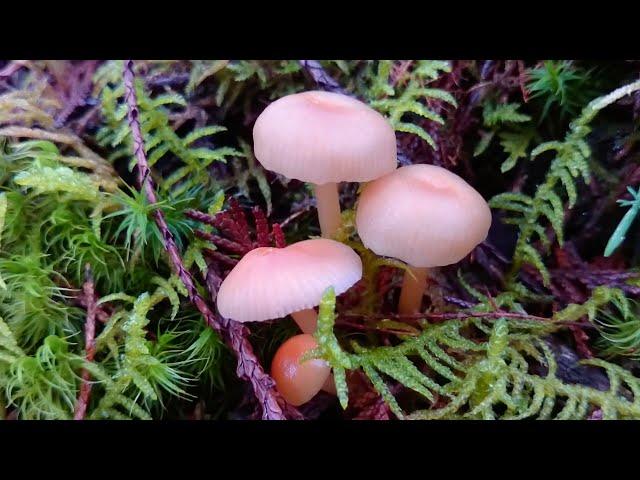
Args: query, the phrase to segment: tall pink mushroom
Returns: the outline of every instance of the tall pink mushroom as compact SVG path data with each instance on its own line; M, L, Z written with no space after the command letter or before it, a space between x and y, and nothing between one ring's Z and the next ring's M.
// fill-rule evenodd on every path
M324 291L332 285L337 295L346 291L362 277L362 263L358 254L349 247L339 242L328 239L314 239L299 242L283 248L260 247L251 251L242 258L221 284L217 298L217 306L221 315L239 322L257 322L285 317L290 314L304 333L314 334L317 324L317 316L313 307L319 305Z
M359 235L365 246L380 255L398 258L408 264L411 269L405 274L399 304L399 312L412 313L419 311L428 273L428 269L453 264L461 260L486 238L491 222L491 212L484 198L460 177L443 168L421 164L402 167L387 175L367 184L360 196L356 216L356 224Z
M291 178L314 184L320 225L323 237L332 237L341 224L340 209L337 182L363 182L370 181L394 170L397 165L396 140L394 130L384 117L361 101L345 95L320 91L309 91L283 97L269 105L256 120L253 132L255 156L265 168Z

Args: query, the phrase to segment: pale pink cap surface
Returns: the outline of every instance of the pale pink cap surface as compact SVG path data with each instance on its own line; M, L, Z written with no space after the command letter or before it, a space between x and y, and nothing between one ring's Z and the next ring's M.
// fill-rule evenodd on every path
M362 277L362 262L357 253L349 247L339 242L328 239L313 239L299 242L283 248L262 247L254 249L244 256L224 280L218 292L217 301L218 310L223 317L242 322L262 321L284 317L291 313L317 306L320 302L324 291L332 285L337 295L346 291Z
M486 238L491 224L491 212L484 198L460 177L441 167L420 164L403 167L366 185L360 196L357 208L356 224L359 235L364 245L379 255L397 258L415 267L435 267L453 264L461 260Z
M361 101L345 95L321 91L309 91L283 97L270 104L256 120L253 132L255 156L264 167L290 178L322 185L331 182L365 182L379 177L397 168L397 157L395 133L389 122L380 114Z

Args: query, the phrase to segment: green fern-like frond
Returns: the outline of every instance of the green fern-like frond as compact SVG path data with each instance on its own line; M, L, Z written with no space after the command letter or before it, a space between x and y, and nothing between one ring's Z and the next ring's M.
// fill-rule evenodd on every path
M553 157L545 179L532 197L522 194L504 193L491 198L490 205L494 208L502 209L509 212L505 222L517 225L520 231L515 250L510 280L512 284L522 264L527 263L534 265L542 274L545 285L549 284L549 275L543 261L543 254L550 244L540 220L548 221L555 233L559 244L563 244L564 203L563 196L568 199L568 208L572 208L577 200L577 192L576 181L581 180L588 184L590 177L589 159L592 151L585 139L591 130L589 124L599 111L623 97L640 89L640 82L635 82L594 100L585 107L581 115L571 125L570 130L563 141L550 141L537 146L531 153L532 160L544 153L553 152ZM543 249L542 253L531 244L537 238L541 240Z
M206 61L202 67L204 73L199 75L198 82L202 81L208 77L215 76L218 85L215 98L218 106L222 107L223 112L231 108L241 96L245 97L242 107L245 112L250 108L250 100L254 91L270 91L269 98L273 99L301 91L305 87L300 78L294 78L302 68L296 60L259 61L253 60L234 60L232 61Z
M398 418L566 418L573 419L586 418L593 409L600 408L606 418L635 418L640 412L640 380L616 365L600 361L588 363L605 370L612 385L607 392L580 385L569 384L557 377L557 365L551 349L542 338L547 334L559 329L565 321L572 321L607 304L622 302L619 291L601 288L585 305L568 307L547 323L530 320L497 319L474 317L432 325L424 323L422 333L401 335L402 342L394 346L366 347L351 341L352 354L344 350L333 332L335 296L332 290L326 291L321 305L316 336L320 347L312 354L323 358L333 367L340 402L345 408L348 400L344 378L346 370L361 369ZM388 384L390 379L419 394L431 407L406 414ZM541 376L530 372L534 363L546 370ZM634 394L630 397L621 390L622 383ZM447 400L444 405L436 407L436 398Z
M416 63L406 83L391 85L391 77L393 62L387 61L380 61L369 92L371 106L387 116L390 122L396 131L414 134L426 141L432 148L436 148L434 140L425 129L410 120L411 115L432 121L442 125L445 121L441 116L430 110L428 104L428 100L439 100L454 106L458 105L451 94L441 89L429 88L428 84L437 78L443 72L450 72L449 62L421 60Z
M160 161L178 161L180 165L175 166L168 177L158 182L161 190L167 194L179 195L196 186L211 185L212 179L207 167L214 162L226 162L228 158L243 156L242 152L230 147L211 148L204 146L200 147L196 145L198 141L224 131L225 127L213 125L194 129L184 137L180 137L171 126L168 107L178 108L186 106L186 101L181 95L174 93L163 94L153 98L148 95L141 81L137 81L135 85L140 113L139 118L145 141L145 147L150 167L156 166ZM101 144L113 149L112 160L124 156L129 157L132 150L130 128L127 121L127 107L124 103L124 86L119 78L113 85L104 87L101 98L102 112L106 125L97 133L97 138ZM130 166L134 166L134 158Z
M501 166L501 171L504 173L512 169L520 158L525 158L528 154L529 147L535 136L535 131L530 125L531 117L518 111L521 105L517 103L509 103L495 104L491 102L487 102L484 107L483 114L483 125L488 130L480 132L480 140L474 149L474 157L482 155L488 148L494 138L498 137L503 150L508 156Z
M532 119L529 115L518 112L521 105L517 103L508 103L495 105L491 103L487 103L484 108L483 113L483 121L485 126L489 127L493 127L501 124L522 123L530 121Z
M63 166L54 168L50 167L41 167L35 166L27 170L20 172L14 179L15 183L20 186L33 189L39 194L54 192L63 192L69 194L70 198L75 199L96 202L100 199L101 194L97 186L91 182L89 178L85 175Z
M508 156L506 160L501 164L500 170L504 173L514 168L517 162L521 158L526 158L528 154L528 148L535 135L534 130L528 129L522 129L518 131L503 131L498 133L500 140L500 144L504 151Z

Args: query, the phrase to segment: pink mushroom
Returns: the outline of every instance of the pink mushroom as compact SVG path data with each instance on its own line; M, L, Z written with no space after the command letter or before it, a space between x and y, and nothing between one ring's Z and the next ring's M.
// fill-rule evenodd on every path
M356 224L359 235L364 245L379 255L394 257L407 263L411 269L405 273L398 310L402 313L413 313L419 311L428 273L428 269L453 264L461 260L486 238L491 222L491 212L484 198L460 177L445 169L436 166L419 164L403 167L366 185L359 198L356 216Z
M315 239L298 242L283 248L260 247L252 250L242 258L225 279L220 287L217 298L217 306L221 315L239 322L257 322L285 317L290 314L304 333L314 333L317 325L317 317L314 307L319 305L324 291L330 286L334 287L336 294L340 294L346 291L362 277L362 263L360 257L349 247L339 242L328 239Z
M256 120L253 132L255 156L264 167L288 177L315 184L315 191L319 220L323 237L332 237L340 226L341 220L337 183L345 181L352 182L363 182L370 181L394 170L397 164L396 140L394 130L384 117L364 103L345 95L320 91L309 91L283 97L269 105Z

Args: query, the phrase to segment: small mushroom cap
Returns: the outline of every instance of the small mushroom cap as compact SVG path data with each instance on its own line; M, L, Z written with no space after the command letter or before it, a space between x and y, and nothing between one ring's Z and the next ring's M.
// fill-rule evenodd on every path
M251 251L242 258L225 279L220 287L217 298L218 311L225 317L241 322L262 321L284 317L288 314L319 305L324 292L329 286L333 286L337 295L346 291L362 277L362 263L358 254L349 247L339 242L328 239L313 239L299 242L283 248L260 247Z
M486 238L491 224L491 212L484 198L460 177L443 168L431 165L418 164L399 168L393 172L366 185L359 198L356 217L356 224L359 235L365 246L380 255L397 258L415 267L435 267L453 264L461 260Z
M264 167L290 178L322 185L331 182L363 182L377 178L395 169L397 165L396 139L394 130L384 117L364 103L349 96L321 91L309 91L283 97L270 104L256 120L253 132L255 156Z
M272 361L271 375L276 383L277 389L286 401L297 407L309 401L320 391L330 374L331 369L327 362L321 359L310 359L300 363L301 357L312 349L317 348L318 344L313 336L308 334L301 334L290 338L279 347Z

